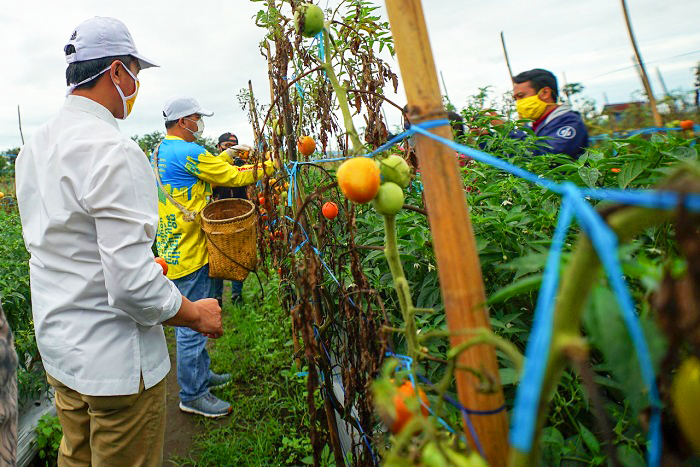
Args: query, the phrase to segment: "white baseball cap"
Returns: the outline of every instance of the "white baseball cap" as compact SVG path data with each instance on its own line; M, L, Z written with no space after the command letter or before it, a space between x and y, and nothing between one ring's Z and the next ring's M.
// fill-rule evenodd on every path
M166 121L173 121L189 115L197 114L209 117L213 115L213 112L202 108L194 98L183 96L170 98L164 105L163 115Z
M120 21L111 17L96 17L83 22L75 28L68 43L64 48L64 53L70 44L75 48L75 52L65 56L68 64L107 57L129 55L138 59L141 69L159 66L139 53L126 26Z

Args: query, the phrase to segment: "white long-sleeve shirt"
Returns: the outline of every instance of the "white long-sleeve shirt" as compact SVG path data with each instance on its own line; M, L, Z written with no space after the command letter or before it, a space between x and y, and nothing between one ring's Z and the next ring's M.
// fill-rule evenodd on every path
M106 108L87 98L71 95L54 118L41 127L20 153L16 161L17 196L26 246L30 253L30 275L34 323L39 350L47 373L65 385L85 395L124 395L137 393L142 375L146 389L153 386L167 375L170 365L162 323L176 314L183 299L173 283L163 276L161 266L155 263L151 247L157 230L158 214L157 184L148 160L136 143L120 133L116 120Z

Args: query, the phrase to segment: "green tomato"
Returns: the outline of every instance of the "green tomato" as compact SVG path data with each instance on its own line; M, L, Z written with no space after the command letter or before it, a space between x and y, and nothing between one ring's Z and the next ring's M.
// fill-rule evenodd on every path
M410 184L411 176L411 170L407 163L401 156L394 154L376 162L380 170L384 182L391 182L395 183L401 187L406 188Z
M674 376L671 391L671 397L673 404L674 411L682 432L697 454L700 454L700 404L697 403L700 398L700 361L698 358L691 356L681 364L680 368Z
M322 10L319 6L311 4L303 4L296 8L294 15L294 22L296 31L305 37L311 38L317 35L324 27L324 15Z
M430 441L424 447L421 454L421 462L424 467L440 467L450 465L457 467L488 467L488 464L477 453L473 451L466 455L457 452L444 443L440 448L435 442Z
M377 194L373 201L373 204L376 210L381 214L387 216L392 216L401 211L404 203L404 196L403 189L398 185L392 182L386 182L381 185Z

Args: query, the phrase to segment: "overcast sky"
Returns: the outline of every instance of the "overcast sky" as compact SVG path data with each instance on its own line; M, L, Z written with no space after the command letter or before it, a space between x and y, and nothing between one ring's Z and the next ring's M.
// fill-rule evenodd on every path
M205 135L215 137L226 131L236 132L242 142L252 142L253 134L235 96L251 79L258 98L265 104L269 101L267 66L257 47L264 32L255 26L252 18L262 5L245 0L209 0L201 2L174 0L73 0L69 2L23 0L3 3L0 13L0 34L3 38L2 69L0 73L0 150L21 145L17 122L17 105L21 106L25 140L62 105L65 93L65 60L62 50L75 26L91 16L113 16L123 21L131 31L139 51L162 66L140 74L141 89L132 115L119 126L129 136L163 129L161 112L164 101L175 94L190 94L216 114L206 120ZM450 99L459 107L482 86L491 85L500 93L510 88L499 33L504 30L514 73L537 67L549 69L561 79L564 72L568 82L581 82L585 87L584 93L602 104L604 91L610 102L628 101L632 92L641 88L635 69L630 67L633 53L618 0L588 0L584 2L566 2L559 0L494 0L489 2L466 0L422 0L437 67L443 73ZM655 69L659 68L669 89L691 90L694 81L693 68L700 60L700 0L661 2L657 0L628 0L634 30L657 97L663 93ZM391 125L398 124L400 117L391 106L384 107ZM315 0L323 7L337 5L340 0ZM406 102L401 87L396 102ZM397 63L393 64L394 71L400 74Z

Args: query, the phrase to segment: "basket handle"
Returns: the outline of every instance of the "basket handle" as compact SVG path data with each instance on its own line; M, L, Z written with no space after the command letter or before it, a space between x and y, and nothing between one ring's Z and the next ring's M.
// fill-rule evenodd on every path
M235 234L243 232L248 229L238 229L240 230L236 230L229 232L211 232L208 234L213 235L220 235Z

